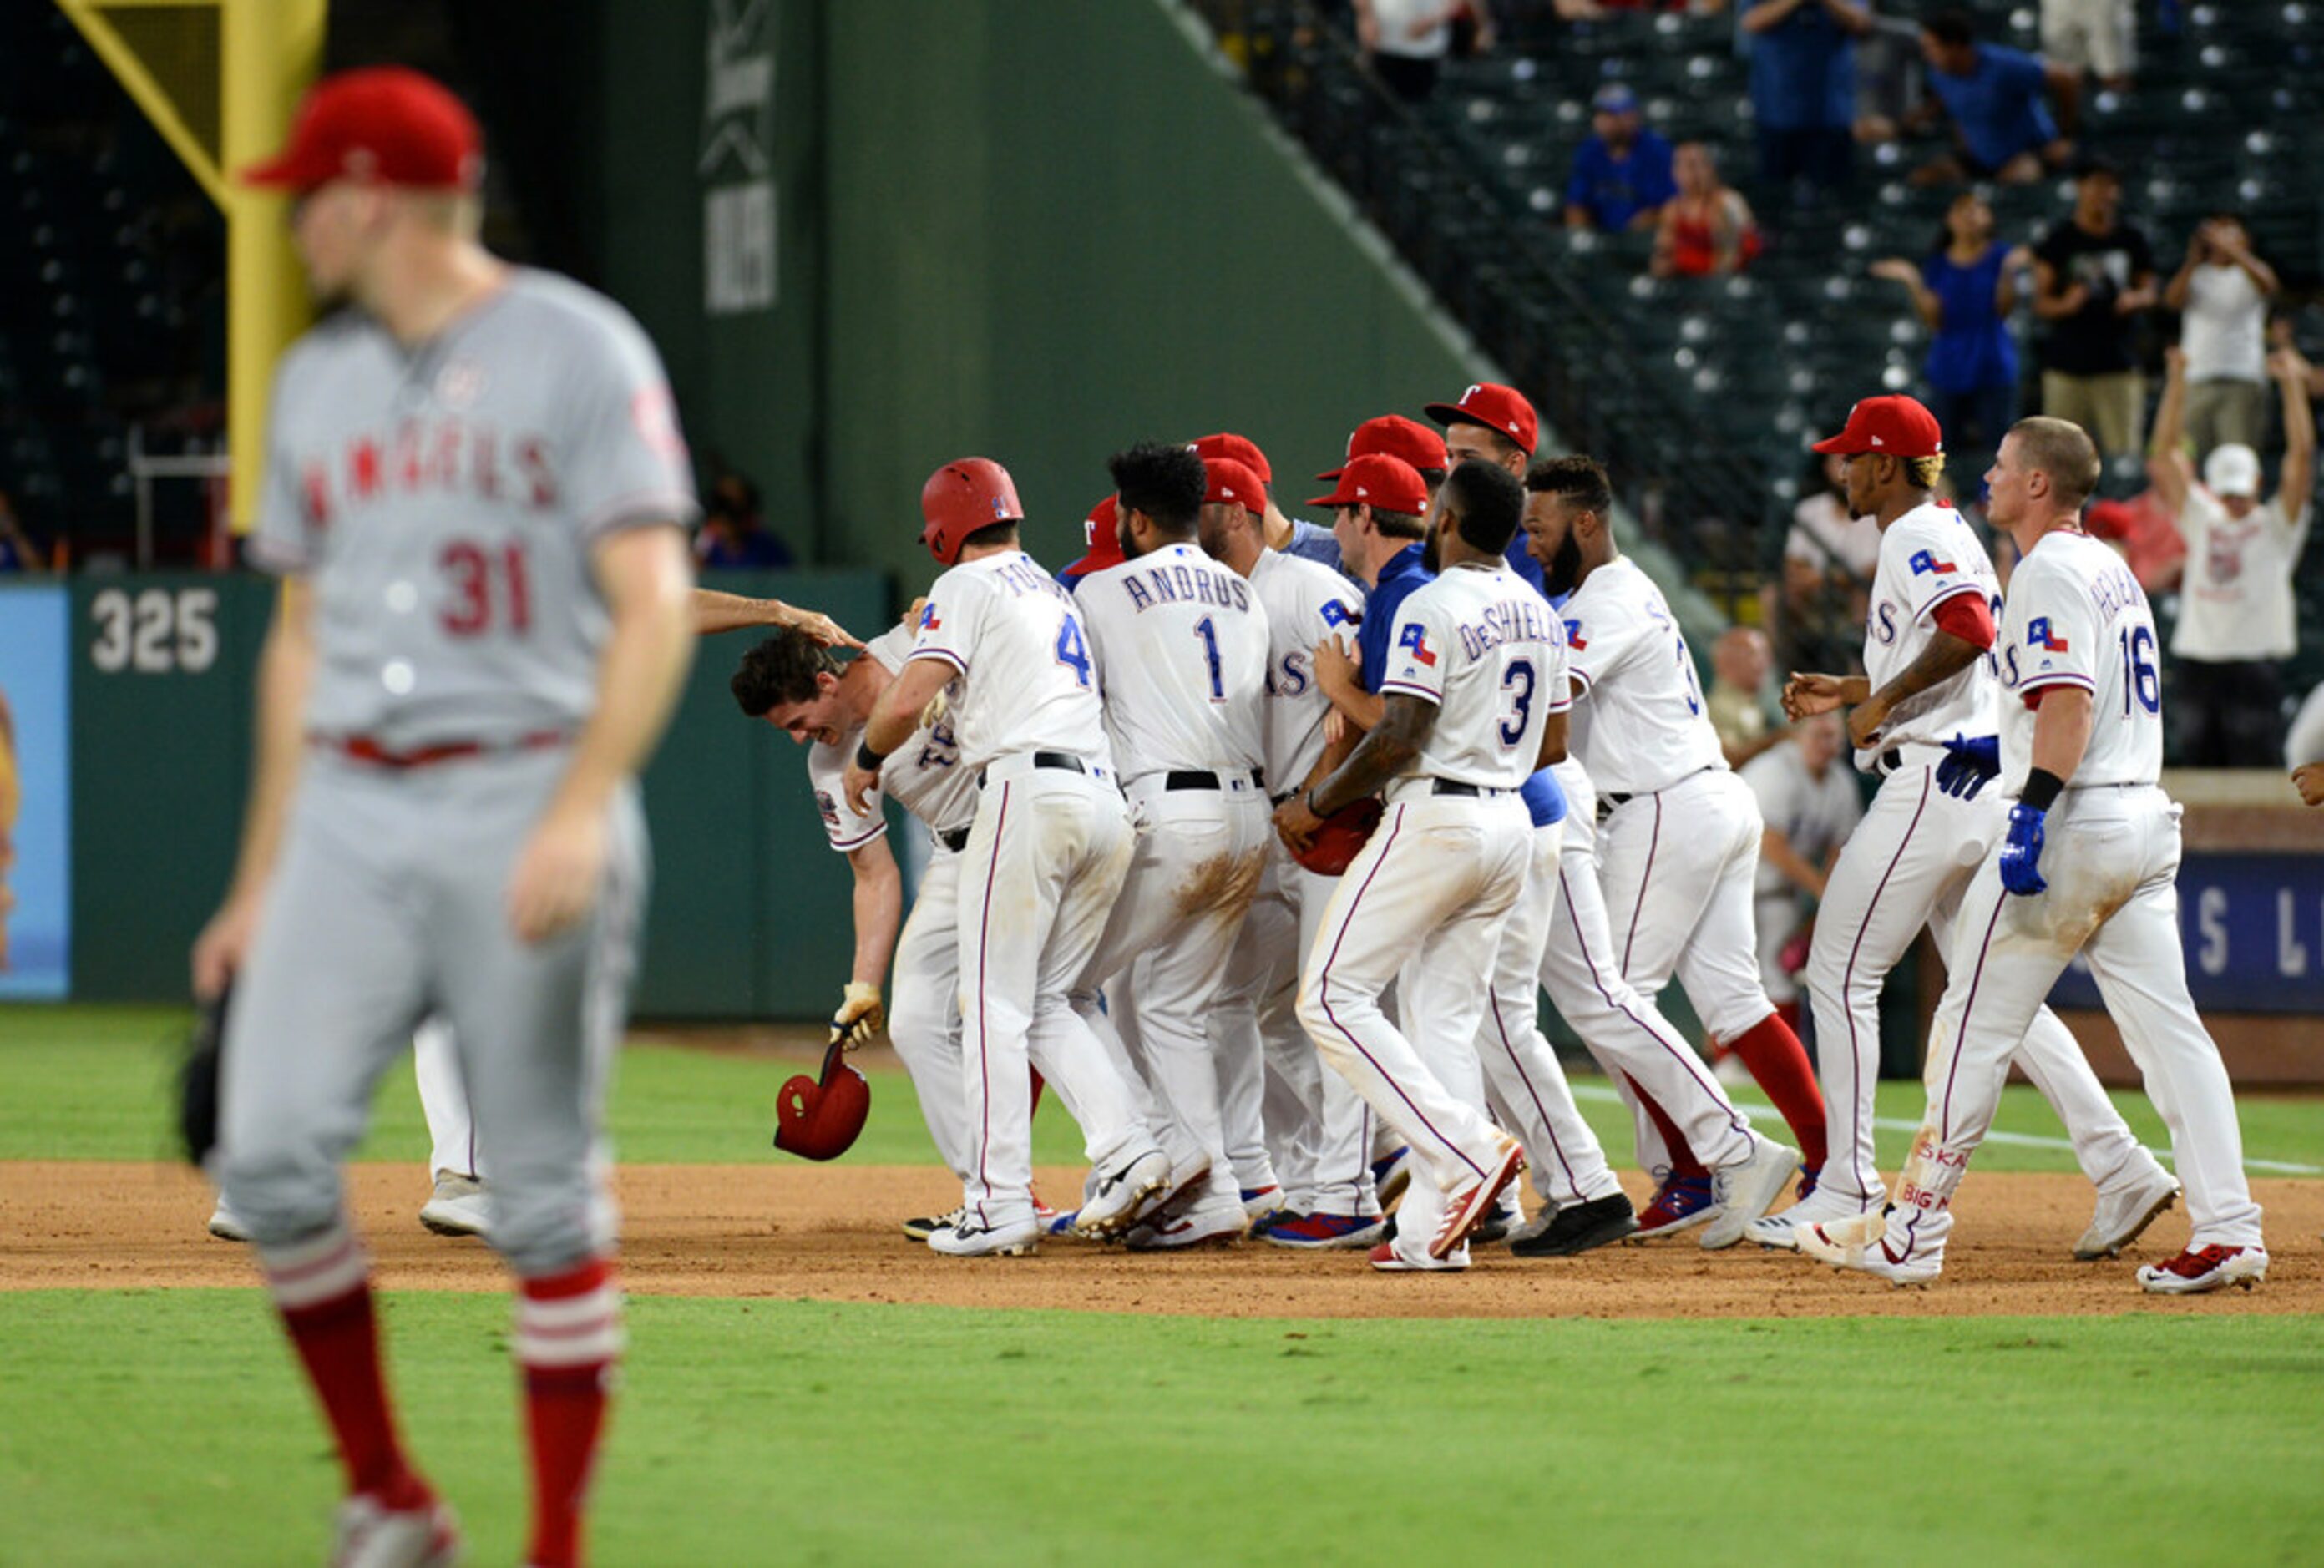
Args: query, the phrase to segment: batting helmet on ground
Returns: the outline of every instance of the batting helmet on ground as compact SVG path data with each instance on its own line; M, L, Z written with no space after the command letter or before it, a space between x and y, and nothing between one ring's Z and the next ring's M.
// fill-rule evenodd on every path
M852 1147L869 1116L869 1084L862 1074L844 1060L844 1042L835 1041L827 1048L819 1081L798 1074L785 1082L778 1095L778 1129L773 1141L778 1148L809 1159L828 1161Z
M953 461L939 469L925 483L921 502L925 523L922 540L936 560L947 567L956 564L964 541L973 532L1002 522L1021 521L1024 512L1010 474L998 463L981 457Z

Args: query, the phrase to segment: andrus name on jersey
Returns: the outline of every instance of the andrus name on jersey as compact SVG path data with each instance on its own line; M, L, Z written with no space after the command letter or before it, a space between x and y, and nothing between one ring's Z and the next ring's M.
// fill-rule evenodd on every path
M411 495L426 491L463 493L489 501L506 501L542 511L553 507L559 498L547 438L533 432L505 438L494 427L456 418L426 420L405 419L390 437L366 433L350 438L337 456L309 458L300 466L300 489L309 524L327 527L338 512L392 495Z
M1465 656L1473 660L1492 648L1509 642L1554 642L1551 611L1545 602L1536 597L1506 599L1487 607L1477 621L1460 625L1458 632Z
M1121 584L1138 613L1163 604L1191 603L1243 611L1249 609L1250 598L1247 584L1231 570L1180 564L1144 570L1125 576Z

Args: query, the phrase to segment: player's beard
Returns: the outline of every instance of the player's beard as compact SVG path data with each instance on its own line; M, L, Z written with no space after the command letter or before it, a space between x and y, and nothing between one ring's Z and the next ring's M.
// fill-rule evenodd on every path
M1576 535L1570 530L1557 546L1544 570L1544 586L1545 594L1552 597L1570 593L1577 586L1582 571L1582 558Z
M1427 533L1423 542L1423 552L1421 562L1424 570L1433 576L1441 571L1442 563L1440 543L1443 530L1432 528Z

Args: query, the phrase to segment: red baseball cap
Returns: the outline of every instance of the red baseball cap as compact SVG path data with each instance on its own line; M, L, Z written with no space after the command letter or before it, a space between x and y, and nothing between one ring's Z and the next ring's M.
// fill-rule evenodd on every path
M1206 459L1216 457L1231 458L1247 466L1263 485L1272 485L1272 471L1266 457L1254 442L1240 435L1223 432L1200 438L1191 444L1197 455Z
M1204 457L1207 479L1204 503L1237 504L1255 515L1263 515L1267 505L1266 490L1254 471L1245 463L1231 457Z
M1120 540L1117 495L1110 493L1093 508L1085 520L1086 550L1084 556L1065 568L1066 574L1084 576L1120 564L1126 559Z
M1335 490L1329 495L1310 498L1307 505L1337 507L1367 504L1376 509L1414 515L1425 514L1428 503L1427 488L1417 469L1400 457L1383 454L1371 454L1352 458L1340 473Z
M421 73L400 67L374 67L339 72L317 82L300 101L287 143L275 157L244 169L240 178L244 184L306 192L334 180L348 179L422 189L477 189L483 178L481 133L471 112L443 86Z
M1514 388L1498 383L1479 383L1469 386L1457 403L1432 403L1423 410L1441 426L1466 423L1486 427L1508 437L1529 456L1535 451L1538 436L1537 414L1529 401Z
M1932 412L1911 395L1895 394L1860 400L1852 407L1842 432L1812 446L1816 453L1851 456L1872 452L1907 458L1940 456L1943 451L1941 428Z
M1366 420L1350 436L1345 459L1351 461L1362 456L1384 454L1400 458L1416 469L1443 471L1451 466L1443 439L1435 430L1402 416L1388 414ZM1316 475L1318 480L1337 480L1340 468Z

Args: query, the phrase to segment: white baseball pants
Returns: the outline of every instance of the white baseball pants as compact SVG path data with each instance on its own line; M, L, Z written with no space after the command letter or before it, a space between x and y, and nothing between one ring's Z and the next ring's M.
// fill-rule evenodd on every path
M431 1142L430 1168L486 1179L485 1167L450 1025L440 1017L430 1017L413 1032L412 1040L415 1077L420 1104Z
M940 1158L956 1176L966 1179L968 1142L962 1068L962 1034L960 1004L959 890L964 855L936 844L925 869L896 949L888 1028L891 1043L910 1076L930 1137Z

